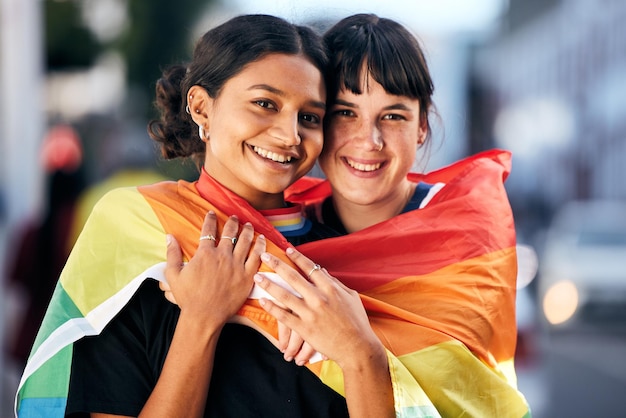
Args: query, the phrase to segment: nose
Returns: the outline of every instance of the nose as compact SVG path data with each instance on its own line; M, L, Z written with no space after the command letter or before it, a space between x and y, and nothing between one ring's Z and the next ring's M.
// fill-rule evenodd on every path
M381 131L377 126L373 133L372 138L372 144L373 148L377 151L381 151L383 147L384 143L382 133Z
M299 114L290 112L282 112L276 119L271 129L270 134L281 141L287 146L292 146L299 145L301 141L301 138L299 134Z
M362 147L368 150L377 151L382 150L384 143L382 133L379 126L375 121L367 120L362 120L359 125L359 129L358 134L355 138Z

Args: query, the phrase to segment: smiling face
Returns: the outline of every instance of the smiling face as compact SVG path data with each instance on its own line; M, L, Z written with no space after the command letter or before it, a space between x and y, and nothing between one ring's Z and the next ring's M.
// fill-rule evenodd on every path
M427 121L420 117L419 100L390 94L378 83L368 75L362 86L363 95L344 90L339 92L327 115L327 123L324 149L319 161L320 165L333 187L333 195L337 206L343 203L370 206L374 209L380 207L390 207L395 214L402 209L413 191L413 187L406 177L413 164L418 147L425 139L427 131Z
M191 112L195 122L202 125L208 138L204 168L211 176L227 188L249 201L257 209L277 208L284 204L282 191L310 170L321 152L323 141L323 124L326 94L322 74L311 62L301 55L270 54L249 64L240 72L225 83L217 98L210 98L204 89L196 85L189 90Z

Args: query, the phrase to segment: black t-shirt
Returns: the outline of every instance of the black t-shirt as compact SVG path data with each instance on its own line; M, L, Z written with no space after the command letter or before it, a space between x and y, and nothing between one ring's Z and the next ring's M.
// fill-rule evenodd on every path
M86 337L75 343L66 416L77 417L88 416L87 411L132 416L138 415L155 386L163 366L179 315L179 308L165 299L156 281L148 279L144 282L129 302L99 336ZM205 417L235 418L258 417L278 418L283 417L348 417L345 399L320 381L311 371L292 362L286 362L278 349L257 331L243 325L227 324L221 332L216 351ZM287 238L294 244L315 240L329 235L324 225L315 224L305 236Z

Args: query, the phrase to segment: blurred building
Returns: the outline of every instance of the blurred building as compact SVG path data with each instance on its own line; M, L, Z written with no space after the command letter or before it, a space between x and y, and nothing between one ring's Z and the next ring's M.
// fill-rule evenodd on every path
M619 0L601 0L539 1L511 0L502 35L477 50L472 67L472 109L474 122L471 138L472 148L481 149L493 145L510 149L514 152L514 168L509 183L514 202L528 201L551 210L572 199L626 198L626 188L621 167L626 160L626 29L626 2Z

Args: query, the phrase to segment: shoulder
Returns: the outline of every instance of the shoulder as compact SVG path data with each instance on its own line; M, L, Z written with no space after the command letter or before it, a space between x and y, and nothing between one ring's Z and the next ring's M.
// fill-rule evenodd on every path
M131 186L133 187L122 187L106 191L96 202L93 209L94 212L130 206L141 197L137 187Z
M175 208L177 212L203 212L207 205L207 200L200 195L197 186L198 182L191 182L184 180L176 181L165 181L149 185L139 186L138 190L142 197L154 207L163 208Z
M125 187L111 190L98 200L86 221L79 235L72 253L82 260L89 260L111 274L115 272L127 271L129 279L133 277L144 269L163 260L165 252L165 231L160 219L154 207L139 191L137 187ZM74 272L80 276L80 265L84 265L82 261L77 264L79 270ZM104 272L96 273L100 276ZM133 273L128 272L129 268Z
M112 189L103 194L101 198L95 203L91 216L100 216L104 215L108 217L115 215L132 214L136 214L150 206L151 200L158 196L160 201L176 201L179 194L179 186L177 182L171 181L165 181L148 185L121 187Z

